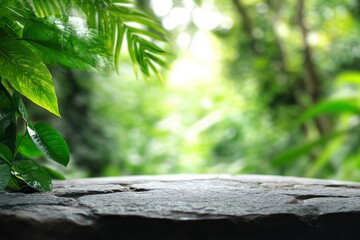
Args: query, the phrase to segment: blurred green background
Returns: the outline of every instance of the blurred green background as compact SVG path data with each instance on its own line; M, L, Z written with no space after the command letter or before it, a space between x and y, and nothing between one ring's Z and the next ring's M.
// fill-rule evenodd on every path
M171 51L175 57L168 60L170 67L162 72L166 83L162 85L154 78L150 84L135 77L129 57L124 52L119 72L93 73L76 72L60 68L52 68L59 97L61 119L57 119L32 105L33 119L51 122L67 138L73 159L67 169L58 169L70 178L142 174L201 173L256 174L273 174L360 181L360 0L320 0L316 1L270 0L265 1L253 0L138 0L139 7L158 19L169 33Z

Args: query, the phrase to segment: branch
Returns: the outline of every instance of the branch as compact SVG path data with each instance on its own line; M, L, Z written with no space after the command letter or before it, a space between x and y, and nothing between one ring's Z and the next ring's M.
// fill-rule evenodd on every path
M293 99L296 104L302 111L306 111L306 107L301 100L299 93L299 86L296 85L297 81L298 80L294 74L289 71L287 64L287 58L286 53L284 48L284 44L281 38L276 31L276 27L279 22L280 15L283 7L283 0L273 2L273 10L274 14L272 18L272 29L274 36L274 41L276 46L278 50L278 60L281 65L281 71L287 78L289 82L289 91L291 94ZM300 125L301 130L305 136L309 135L310 129L305 123ZM301 90L303 90L302 88L301 86Z
M305 0L299 0L298 5L298 10L297 14L298 22L300 28L301 36L303 41L304 53L304 62L307 74L308 74L308 78L304 80L306 90L309 95L311 99L312 104L316 103L320 100L321 94L320 89L321 91L321 79L320 79L316 69L312 54L312 52L307 40L308 36L308 30L306 26L305 19ZM321 135L323 135L327 132L328 126L328 122L326 118L320 117L315 119L315 123L318 130Z
M250 41L251 49L255 52L253 53L258 53L256 49L256 40L253 35L253 27L252 22L244 6L241 1L242 0L233 0L233 4L234 4L236 10L242 21L243 28L246 34L247 34Z
M310 94L313 103L317 102L319 100L320 94L319 87L321 82L317 73L314 62L313 61L312 52L307 40L308 36L308 30L306 26L304 18L305 18L304 9L305 7L304 0L299 0L298 11L298 21L300 29L303 42L304 50L304 63L309 77L308 80L307 85L308 91Z
M280 15L280 13L282 9L282 1L281 1L276 5L274 5L274 10L273 8L274 14L272 20L272 29L274 36L274 41L276 46L278 50L279 56L279 60L281 65L281 69L289 78L290 74L286 63L288 61L287 60L283 45L283 43L276 30L276 27L279 21Z

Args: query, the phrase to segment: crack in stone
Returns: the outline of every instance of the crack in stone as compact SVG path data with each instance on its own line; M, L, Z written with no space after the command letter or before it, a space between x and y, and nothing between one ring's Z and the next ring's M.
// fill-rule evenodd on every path
M177 215L179 218L180 216L180 220L199 219L226 219L233 218L233 216L227 215L214 214L202 212L191 211L175 210L171 210L170 212L172 216Z
M305 195L289 194L285 194L288 196L294 197L296 200L301 201L312 199L319 198L350 198L349 196L333 195L319 195L313 194Z
M151 189L139 188L134 187L130 187L129 189L128 187L129 191L124 190L126 191L124 192L130 192L128 191L133 192L144 192L151 191Z
M117 189L101 190L88 190L85 192L78 192L72 191L60 193L54 193L55 196L60 197L68 197L73 199L77 199L84 196L99 195L116 193L123 192L142 192L151 191L151 189L140 188L132 187L126 187L125 188L126 184L119 184L122 188Z
M353 189L360 189L360 184L359 186L355 185L341 185L331 184L329 185L325 185L325 187L334 188L338 188Z
M73 199L77 199L84 196L98 195L107 194L115 193L120 192L125 192L124 189L118 189L118 190L100 191L96 191L78 192L79 193L72 192L58 193L54 194L55 196L60 197L68 197Z

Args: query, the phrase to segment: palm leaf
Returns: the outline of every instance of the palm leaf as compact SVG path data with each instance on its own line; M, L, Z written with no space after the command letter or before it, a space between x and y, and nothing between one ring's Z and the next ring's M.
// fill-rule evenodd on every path
M0 25L2 40L0 61L7 68L2 68L0 75L14 89L34 102L57 115L59 114L55 92L51 77L44 63L59 63L74 68L85 70L98 67L105 59L109 59L107 52L112 53L114 57L114 65L118 70L123 43L127 42L129 54L137 77L139 69L148 81L152 72L162 81L159 69L167 65L163 58L167 53L157 45L157 42L166 41L163 30L158 23L144 13L136 9L133 2L124 0L21 0L0 0L2 8L0 15ZM87 25L80 28L71 24L71 19L82 19L86 19ZM79 36L78 32L86 30L90 33L83 37ZM15 53L20 57L15 59ZM95 40L94 35L100 36Z
M119 0L115 1L109 0L66 0L68 1L60 0L29 0L33 8L38 17L46 17L59 15L72 16L74 8L77 11L79 16L83 16L87 21L88 27L97 30L100 35L104 37L110 49L114 56L114 66L118 68L123 43L126 38L129 54L134 65L134 69L137 77L138 68L146 76L150 77L150 70L157 75L159 75L159 68L165 66L166 62L160 58L168 55L155 42L166 42L165 32L158 23L144 13L135 8L134 2L125 0Z
M33 47L34 51L36 51L46 63L52 64L57 63L73 68L83 70L88 70L92 68L97 68L101 63L106 61L110 54L104 46L101 39L95 34L89 31L82 34L76 34L69 23L70 22L61 22L61 26L65 27L64 29L60 29L57 25L46 22L34 21L30 21L24 26L23 33L23 39Z

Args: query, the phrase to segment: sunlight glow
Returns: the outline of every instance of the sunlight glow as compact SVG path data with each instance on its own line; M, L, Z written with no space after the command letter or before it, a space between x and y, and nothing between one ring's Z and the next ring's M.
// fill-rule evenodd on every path
M184 48L189 46L189 45L191 41L191 35L188 33L184 32L179 34L176 40L177 45Z
M287 25L282 22L278 22L275 27L276 29L276 31L280 37L286 38L287 37L290 35L290 31Z
M231 28L232 24L232 20L228 17L224 16L214 9L199 8L195 8L192 14L193 20L196 26L200 29L207 30L211 30L220 27L228 29Z
M54 20L56 25L59 29L64 30L67 28L74 29L77 35L81 37L88 37L90 34L90 32L85 19L84 19L80 17L70 16L65 26L63 21Z
M310 44L312 46L318 45L320 41L320 37L319 34L318 34L315 32L310 32L307 37L307 41L309 45Z
M151 5L154 12L157 16L163 17L169 14L169 13L173 6L173 4L172 0L161 0L163 1L155 0L151 0Z
M203 82L203 83L211 80L213 76L212 70L205 64L198 63L197 61L182 59L184 60L177 60L173 65L173 70L170 74L169 81L169 85L176 87L188 87L191 85L195 85L196 83Z
M215 29L229 30L233 26L233 22L231 18L221 14L218 8L214 5L213 1L209 2L204 2L201 7L195 4L193 0L184 0L179 4L175 4L170 0L158 1L152 0L151 3L156 15L162 18L162 23L164 28L171 31L176 29L180 32L176 38L177 46L184 50L185 54L179 57L172 65L172 70L169 76L169 85L175 87L184 87L189 85L209 83L217 79L220 67L219 60L219 50L216 44L216 40L209 31ZM192 21L198 29L196 32L182 31L182 29L187 29Z
M208 32L202 31L198 31L193 38L193 40L191 46L191 51L194 53L195 57L199 59L207 62L211 62L211 59L215 59L217 54L214 49L212 45L213 43Z
M175 87L189 87L189 85L206 84L214 82L218 77L220 67L219 60L219 54L218 43L214 37L210 33L206 31L198 31L195 35L189 47L189 51L185 55L174 62L169 78L169 85Z
M171 30L175 29L176 27L185 26L189 24L191 20L191 14L190 10L182 7L174 7L170 12L163 20L163 25L166 29Z

